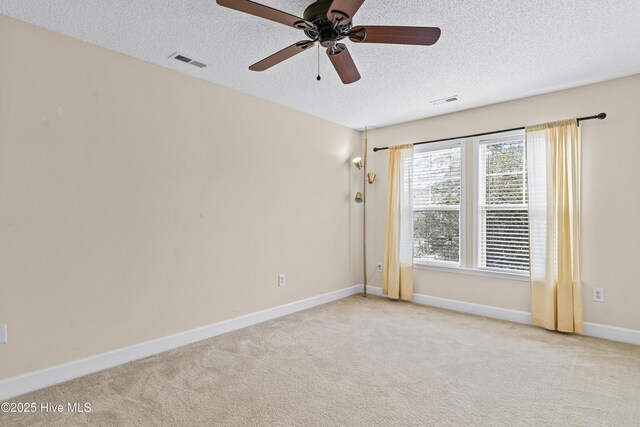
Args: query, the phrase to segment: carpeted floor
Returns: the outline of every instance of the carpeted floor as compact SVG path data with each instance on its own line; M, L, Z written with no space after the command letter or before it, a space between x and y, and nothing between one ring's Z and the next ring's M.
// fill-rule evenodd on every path
M640 426L640 347L595 339L548 332L538 328L373 297L355 296L235 332L13 399L22 402L91 402L91 414L68 414L0 415L0 425L183 425L284 425L411 426L415 425L566 426Z

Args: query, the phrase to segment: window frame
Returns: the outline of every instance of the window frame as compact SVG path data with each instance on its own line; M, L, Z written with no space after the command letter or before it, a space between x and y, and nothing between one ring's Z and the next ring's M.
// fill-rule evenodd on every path
M463 269L466 264L466 246L467 242L466 217L467 209L466 176L467 172L466 149L467 144L465 139L457 139L455 140L432 143L420 148L419 151L424 152L439 151L454 148L460 148L460 189L459 228L459 262L428 260L415 258L415 252L414 250L413 259L414 267L423 268L427 268L442 269L456 271ZM412 215L415 215L416 209L412 206Z
M500 139L507 139L517 137L522 139L525 145L524 149L526 153L526 136L524 130L515 130L515 131L496 133L479 137L473 138L473 181L472 185L473 189L473 226L472 261L471 268L476 271L496 274L500 277L525 278L528 280L530 274L529 270L525 271L519 270L502 269L487 267L481 267L480 263L481 245L482 244L480 216L481 216L480 185L482 180L480 176L482 169L480 163L480 146L487 144ZM528 213L528 202L527 204L527 215Z

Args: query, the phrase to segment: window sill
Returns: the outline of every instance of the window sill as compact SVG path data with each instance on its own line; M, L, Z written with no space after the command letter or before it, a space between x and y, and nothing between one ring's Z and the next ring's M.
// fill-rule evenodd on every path
M488 277L492 277L517 281L528 282L530 281L528 274L522 274L501 272L486 270L473 269L469 268L448 266L420 263L414 263L414 269L419 269L441 271L455 273Z

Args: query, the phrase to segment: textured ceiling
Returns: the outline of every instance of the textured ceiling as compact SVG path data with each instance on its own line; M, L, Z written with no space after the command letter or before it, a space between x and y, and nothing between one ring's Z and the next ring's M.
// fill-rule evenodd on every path
M305 37L301 31L219 6L212 0L0 0L0 13L162 66L225 86L354 128L374 127L422 118L609 79L640 72L640 0L560 0L530 1L496 0L366 0L354 20L355 24L437 26L443 30L439 42L430 47L347 43L362 76L361 80L349 86L342 85L324 52L320 64L322 80L317 82L317 52L314 48L262 73L250 72L247 66ZM265 4L299 16L311 0L259 0ZM203 70L167 57L175 51L209 65ZM460 101L434 106L429 101L458 94Z

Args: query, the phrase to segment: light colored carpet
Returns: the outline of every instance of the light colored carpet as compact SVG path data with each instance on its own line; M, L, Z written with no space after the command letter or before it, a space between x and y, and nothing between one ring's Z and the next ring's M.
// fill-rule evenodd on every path
M640 347L584 337L553 333L532 327L378 298L355 296L49 388L13 400L24 402L92 402L91 414L0 415L1 425L269 425L343 425L354 426L471 425L640 426Z

